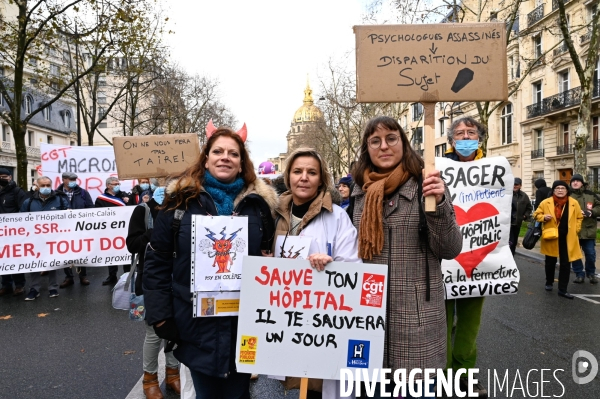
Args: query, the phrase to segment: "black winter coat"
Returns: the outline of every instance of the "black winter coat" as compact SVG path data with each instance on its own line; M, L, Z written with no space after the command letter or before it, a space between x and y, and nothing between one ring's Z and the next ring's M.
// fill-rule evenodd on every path
M149 244L153 229L146 229L146 208L140 204L134 210L131 217L128 229L128 234L126 241L128 251L133 254L138 254L137 274L135 282L135 291L136 295L142 295L143 293L142 284L145 254L147 244ZM146 204L149 206L152 219L156 219L158 212L158 204L152 199Z
M11 213L18 213L22 205L26 198L26 193L19 187L18 187L14 181L10 181L8 185L0 189L0 214Z
M548 198L552 195L552 189L549 187L541 187L536 190L535 197L535 204L536 208L540 205L542 201Z
M174 353L177 359L191 369L212 376L225 377L235 369L235 352L238 320L237 316L193 318L192 292L190 294L191 219L191 215L219 215L211 197L204 191L198 197L190 200L177 233L177 248L174 247L174 233L172 229L174 218L174 210L160 210L157 216L151 238L151 247L147 251L144 267L143 288L146 310L146 321L150 326L167 319L173 318L178 329L181 339ZM234 202L235 212L248 217L248 252L250 256L261 256L261 249L270 250L274 231L273 213L277 207L277 197L273 189L258 178L247 190L239 195ZM173 182L166 192L172 192ZM174 248L178 256L173 258Z
M52 190L50 195L46 199L41 199L39 191L34 192L32 196L24 201L19 212L37 212L48 211L65 210L69 209L69 203L67 195L62 192Z
M73 190L73 194L70 201L70 209L77 209L94 208L95 206L88 191L84 189L77 185ZM63 184L56 189L56 190L64 193L68 196L65 190Z

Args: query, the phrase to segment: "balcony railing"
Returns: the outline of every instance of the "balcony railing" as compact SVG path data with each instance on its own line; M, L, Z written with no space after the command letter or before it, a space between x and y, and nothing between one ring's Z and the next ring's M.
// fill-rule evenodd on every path
M600 148L600 140L591 140L591 141L587 143L587 150L599 150Z
M36 147L27 146L26 149L27 155L35 157L40 157L40 149Z
M566 43L562 42L558 47L553 50L553 53L554 57L555 57L568 51L568 47L567 47Z
M552 3L552 11L554 11L558 9L558 1L561 1L559 0L553 0ZM566 4L571 0L563 0L564 4Z
M591 39L591 31L589 31L589 32L585 34L580 36L580 44L583 44L587 42Z
M557 151L557 155L570 154L572 154L574 151L574 145L572 144L565 144L556 147Z
M12 152L11 143L6 141L2 141L1 148L2 151L5 152Z
M542 158L544 157L544 149L539 149L537 150L532 150L531 153L531 159Z
M528 119L546 114L565 108L581 104L581 87L577 87L567 91L545 98L540 102L532 104L526 107L527 111L527 117ZM592 92L592 98L598 98L600 95L600 80L595 82Z
M542 4L539 6L527 15L527 19L528 25L526 26L530 27L543 18L544 14L544 4Z

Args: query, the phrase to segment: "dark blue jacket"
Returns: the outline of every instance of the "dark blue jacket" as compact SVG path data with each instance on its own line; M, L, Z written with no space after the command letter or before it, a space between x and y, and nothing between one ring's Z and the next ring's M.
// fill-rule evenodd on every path
M77 186L71 190L73 190L73 195L70 201L70 209L75 209L94 208L95 206L88 191L84 189L79 186ZM62 192L67 196L68 201L68 194L66 193L63 185L60 185L56 190Z
M174 210L166 211L161 209L155 220L151 240L151 247L146 254L143 277L143 288L146 311L146 322L151 325L173 317L182 339L174 353L177 359L191 369L212 376L226 377L228 373L235 370L235 353L238 317L229 316L223 317L193 318L192 292L190 294L191 215L218 215L214 202L207 193L202 192L198 197L190 200L177 233L177 257L173 259L174 245L174 233L172 229L174 218ZM274 223L272 215L278 201L274 190L261 181L255 185L261 188L246 195L235 206L235 212L248 217L248 251L250 256L261 256L261 249L270 249L274 232Z
M8 185L4 187L0 187L0 214L11 213L18 213L20 208L26 197L26 193L19 187L18 187L14 181L11 181Z
M45 200L41 198L38 190L33 193L32 197L25 200L21 207L20 212L33 212L48 211L65 210L69 209L69 204L67 195L62 192L56 191L53 190L49 196Z

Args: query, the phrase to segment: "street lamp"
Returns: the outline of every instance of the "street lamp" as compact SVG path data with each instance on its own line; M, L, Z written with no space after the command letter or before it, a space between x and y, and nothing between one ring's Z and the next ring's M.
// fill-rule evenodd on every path
M464 114L464 113L461 108L461 103L459 102L452 102L454 103L445 104L443 108L443 115L439 120L441 121L450 119L452 124L452 117L455 115L460 115ZM446 116L446 109L449 105L450 107L450 111L449 113L450 117ZM457 109L453 111L453 107L457 106Z

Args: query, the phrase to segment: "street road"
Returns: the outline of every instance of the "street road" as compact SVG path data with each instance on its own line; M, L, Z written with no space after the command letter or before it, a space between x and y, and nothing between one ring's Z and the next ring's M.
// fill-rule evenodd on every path
M142 324L129 321L126 312L112 309L110 288L100 286L107 273L106 268L88 269L91 286L83 287L78 284L61 290L59 298L49 298L44 284L40 298L31 302L9 296L0 298L0 341L2 346L0 360L0 399L39 398L143 398L139 381L142 375L142 350L144 331ZM576 385L572 378L571 362L575 350L586 350L600 359L600 286L570 284L569 291L579 295L598 295L568 300L557 296L556 289L550 294L544 290L543 263L518 255L516 259L521 272L520 290L517 295L487 298L478 342L479 354L478 358L479 378L484 385L488 386L488 373L501 381L507 378L503 389L490 383L490 397L500 398L560 397L568 399L595 399L600 397L600 374L587 385ZM252 384L253 399L297 399L298 390L285 393L278 382L262 376ZM169 393L168 399L177 397Z

